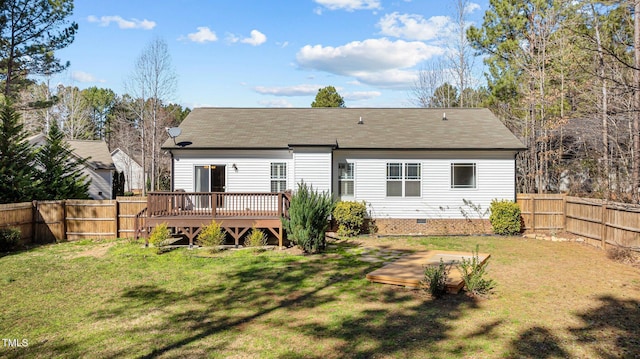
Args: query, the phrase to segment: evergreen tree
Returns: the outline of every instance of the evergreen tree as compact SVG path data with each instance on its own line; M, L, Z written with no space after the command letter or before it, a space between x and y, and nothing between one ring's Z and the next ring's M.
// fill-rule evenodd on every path
M88 192L91 181L82 171L88 159L77 158L72 152L69 144L65 141L63 132L61 131L56 122L52 122L51 126L44 145L39 150L36 155L36 163L39 172L41 199L48 200L75 199L89 199Z
M49 75L61 72L69 66L69 62L65 63L54 56L54 51L65 48L73 42L78 26L74 21L70 23L68 19L73 13L73 0L5 0L0 3L0 78L3 82L5 98L16 98L19 90L24 88L31 82L27 75Z
M342 96L340 96L335 87L331 86L327 86L319 90L316 96L315 101L312 102L311 107L339 107L344 108L345 106L344 100Z
M26 141L27 135L20 120L20 115L15 111L11 105L5 103L0 106L0 203L15 203L29 201L33 200L36 181L36 172L33 167L34 152L31 145Z
M324 192L320 193L303 182L298 184L298 189L293 195L290 202L289 214L289 218L283 218L282 222L287 234L288 238L307 253L315 253L323 251L326 245L325 237L325 233L328 226L328 220L334 208L335 203L330 194Z

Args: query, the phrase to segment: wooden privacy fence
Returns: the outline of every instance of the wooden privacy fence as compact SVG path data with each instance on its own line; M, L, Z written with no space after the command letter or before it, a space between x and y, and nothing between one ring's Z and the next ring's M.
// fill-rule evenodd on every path
M525 230L552 232L561 230L576 235L584 237L587 243L604 248L608 245L619 245L636 249L640 249L640 206L606 201L597 199L574 197L558 194L517 194L517 201L520 206Z
M14 227L20 229L22 236L23 243L48 243L57 241L72 240L87 238L119 238L134 237L135 231L135 215L147 205L146 197L119 197L115 200L75 200L53 201L37 201L25 203L0 205L0 228Z

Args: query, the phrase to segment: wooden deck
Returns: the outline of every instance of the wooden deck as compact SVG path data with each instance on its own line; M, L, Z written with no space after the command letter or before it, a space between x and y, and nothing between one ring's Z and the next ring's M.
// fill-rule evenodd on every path
M461 262L462 258L471 259L473 254L469 252L455 252L435 250L430 251L418 252L405 256L383 267L373 271L366 275L366 278L371 281L386 284L400 285L410 287L419 287L424 277L424 270L425 266L439 265L441 258L444 263L451 265L447 282L447 291L450 293L457 293L463 288L464 284L462 277L455 265ZM491 254L479 253L478 256L484 266Z
M221 225L226 232L233 237L236 246L240 246L239 239L253 227L266 230L273 234L278 240L279 247L283 246L284 233L281 218L288 218L288 212L290 197L289 193L236 193L216 192L212 193L198 192L152 192L147 195L147 208L138 214L139 234L146 237L155 226L165 223L177 233L186 235L189 240L189 246L193 246L193 241L203 227L209 224L214 220Z

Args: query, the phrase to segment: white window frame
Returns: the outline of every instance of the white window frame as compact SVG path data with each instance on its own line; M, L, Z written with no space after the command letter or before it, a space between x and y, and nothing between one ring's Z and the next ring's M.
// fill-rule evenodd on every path
M356 189L355 188L355 163L351 162L338 162L338 194L340 198L354 198ZM352 182L352 193L342 193L342 183ZM341 175L341 167L346 167L350 169L347 173L347 177L343 178ZM350 171L350 177L348 175Z
M406 161L408 162L397 161L395 162L386 162L386 197L393 198L422 198L422 163L418 162L414 162ZM401 188L399 195L389 195L389 183L400 183ZM407 195L407 183L418 183L418 195ZM395 175L391 174L391 167L398 169L399 165L399 174ZM409 168L417 168L417 174L409 175Z
M473 162L451 162L450 179L450 188L457 190L468 190L477 189L477 163ZM465 184L455 184L456 175L455 174L456 168L462 168L460 167L472 168L472 179L473 183L471 185Z
M404 197L413 197L420 198L422 195L422 168L421 163L417 162L408 162L404 164L404 176L403 191ZM407 183L418 183L418 195L407 195ZM410 166L417 169L417 174L410 176L409 171Z
M287 187L287 162L271 162L270 165L270 192L281 192L285 191ZM275 173L273 172L275 168Z

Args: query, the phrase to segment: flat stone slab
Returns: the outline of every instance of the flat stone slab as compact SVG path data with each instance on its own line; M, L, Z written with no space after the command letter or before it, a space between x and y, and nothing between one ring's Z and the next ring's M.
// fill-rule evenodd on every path
M451 293L457 293L464 285L461 275L456 266L464 258L468 260L473 257L473 253L469 252L457 252L434 250L412 253L402 257L397 260L367 274L366 278L373 282L411 287L417 287L421 286L421 282L424 278L424 271L426 266L435 266L439 265L441 258L445 264L450 265L449 275L447 281L447 290ZM483 266L491 255L484 253L479 253L478 257Z

